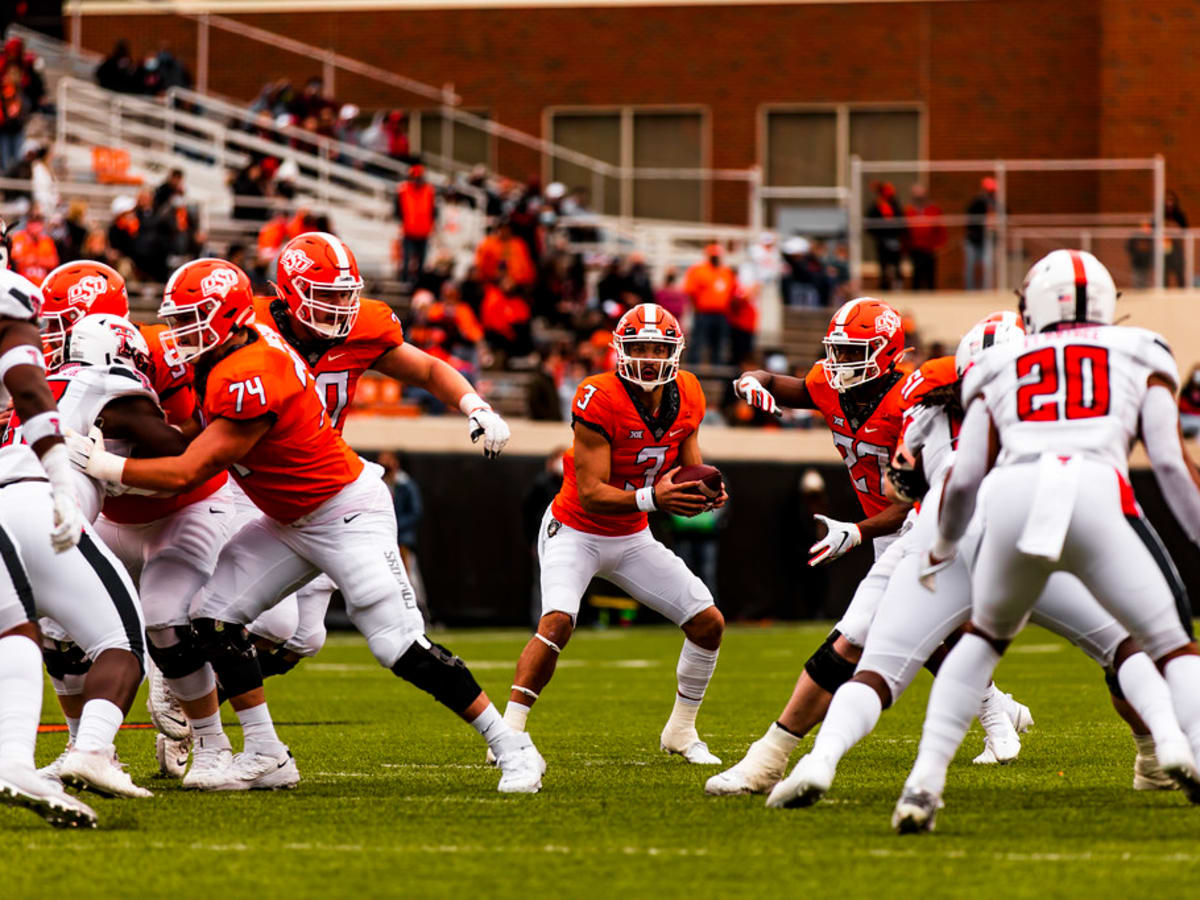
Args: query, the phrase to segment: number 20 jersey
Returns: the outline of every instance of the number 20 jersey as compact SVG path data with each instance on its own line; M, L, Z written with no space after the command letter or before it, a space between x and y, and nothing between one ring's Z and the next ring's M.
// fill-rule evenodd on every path
M1138 435L1140 412L1150 375L1162 375L1175 387L1179 382L1177 365L1165 340L1156 333L1140 328L1120 326L1090 326L1028 336L1021 342L992 347L966 372L963 387L964 408L977 398L984 400L1001 439L1000 465L1044 453L1081 454L1113 465L1126 476L1128 453Z
M654 485L663 474L676 466L680 445L698 430L706 408L704 394L696 377L690 372L680 371L675 380L665 385L658 413L649 419L634 397L642 392L620 379L613 371L586 378L577 389L572 405L572 424L597 432L609 443L611 460L608 484L622 490L633 490ZM564 482L552 505L552 516L563 524L586 533L607 536L620 536L635 533L647 527L647 514L640 511L611 515L594 514L584 509L578 497L573 446L563 458Z

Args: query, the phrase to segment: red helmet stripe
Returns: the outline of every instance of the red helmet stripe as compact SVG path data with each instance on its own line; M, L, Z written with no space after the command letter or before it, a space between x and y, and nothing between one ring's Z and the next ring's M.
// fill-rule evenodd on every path
M1083 258L1077 250L1068 250L1073 267L1075 283L1075 319L1078 323L1087 321L1087 278Z

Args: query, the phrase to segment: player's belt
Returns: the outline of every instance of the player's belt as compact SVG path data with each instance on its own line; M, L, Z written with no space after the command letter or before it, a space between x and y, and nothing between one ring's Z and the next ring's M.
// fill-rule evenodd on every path
M25 476L0 482L0 489L13 485L26 482L36 482L49 483L49 478L41 476Z

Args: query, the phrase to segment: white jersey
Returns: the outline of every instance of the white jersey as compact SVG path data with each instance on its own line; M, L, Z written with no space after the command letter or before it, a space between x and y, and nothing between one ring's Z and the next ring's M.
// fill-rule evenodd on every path
M1126 477L1128 454L1139 433L1139 418L1150 375L1159 374L1178 386L1178 369L1166 341L1156 333L1137 327L1095 326L1027 336L1024 341L998 345L986 351L966 373L963 388L964 408L978 396L983 399L999 434L1002 449L997 465L1031 460L1044 454L1077 454L1110 464Z
M921 401L905 411L901 435L904 444L913 456L920 455L922 468L927 484L932 486L939 481L952 462L958 439L961 421L951 419L943 406L927 406Z
M63 428L70 428L81 434L87 434L91 427L98 422L105 407L118 398L130 396L144 396L157 403L157 397L148 380L140 372L123 365L92 366L69 364L46 378L55 399ZM38 458L24 441L19 425L7 428L0 445L0 481L23 478L45 478L45 473ZM75 470L76 492L81 508L89 522L94 522L99 512L103 497L103 484ZM128 454L128 446L116 441L106 441L106 449L123 456Z

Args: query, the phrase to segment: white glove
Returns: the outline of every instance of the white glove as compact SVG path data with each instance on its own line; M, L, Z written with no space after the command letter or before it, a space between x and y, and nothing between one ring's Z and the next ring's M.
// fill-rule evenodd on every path
M56 553L62 553L77 545L81 538L85 523L84 515L73 492L62 488L52 487L53 518L54 526L49 537Z
M818 514L813 517L827 526L828 531L825 537L809 548L810 558L807 564L814 566L833 561L861 543L861 533L857 524L838 521Z
M484 455L488 458L497 458L510 439L510 428L500 415L490 408L485 406L476 409L468 414L469 433L473 443L478 441L481 436L484 441Z
M69 428L64 429L64 439L73 465L79 470L98 481L120 484L126 458L105 451L103 434L100 428L93 426L86 437Z
M782 414L773 396L757 379L750 375L743 375L734 382L735 394L751 406L764 411L772 415L778 416Z
M957 559L958 551L957 544L945 543L939 535L932 547L921 555L918 573L919 581L923 587L931 592L935 590L937 573L949 567Z

